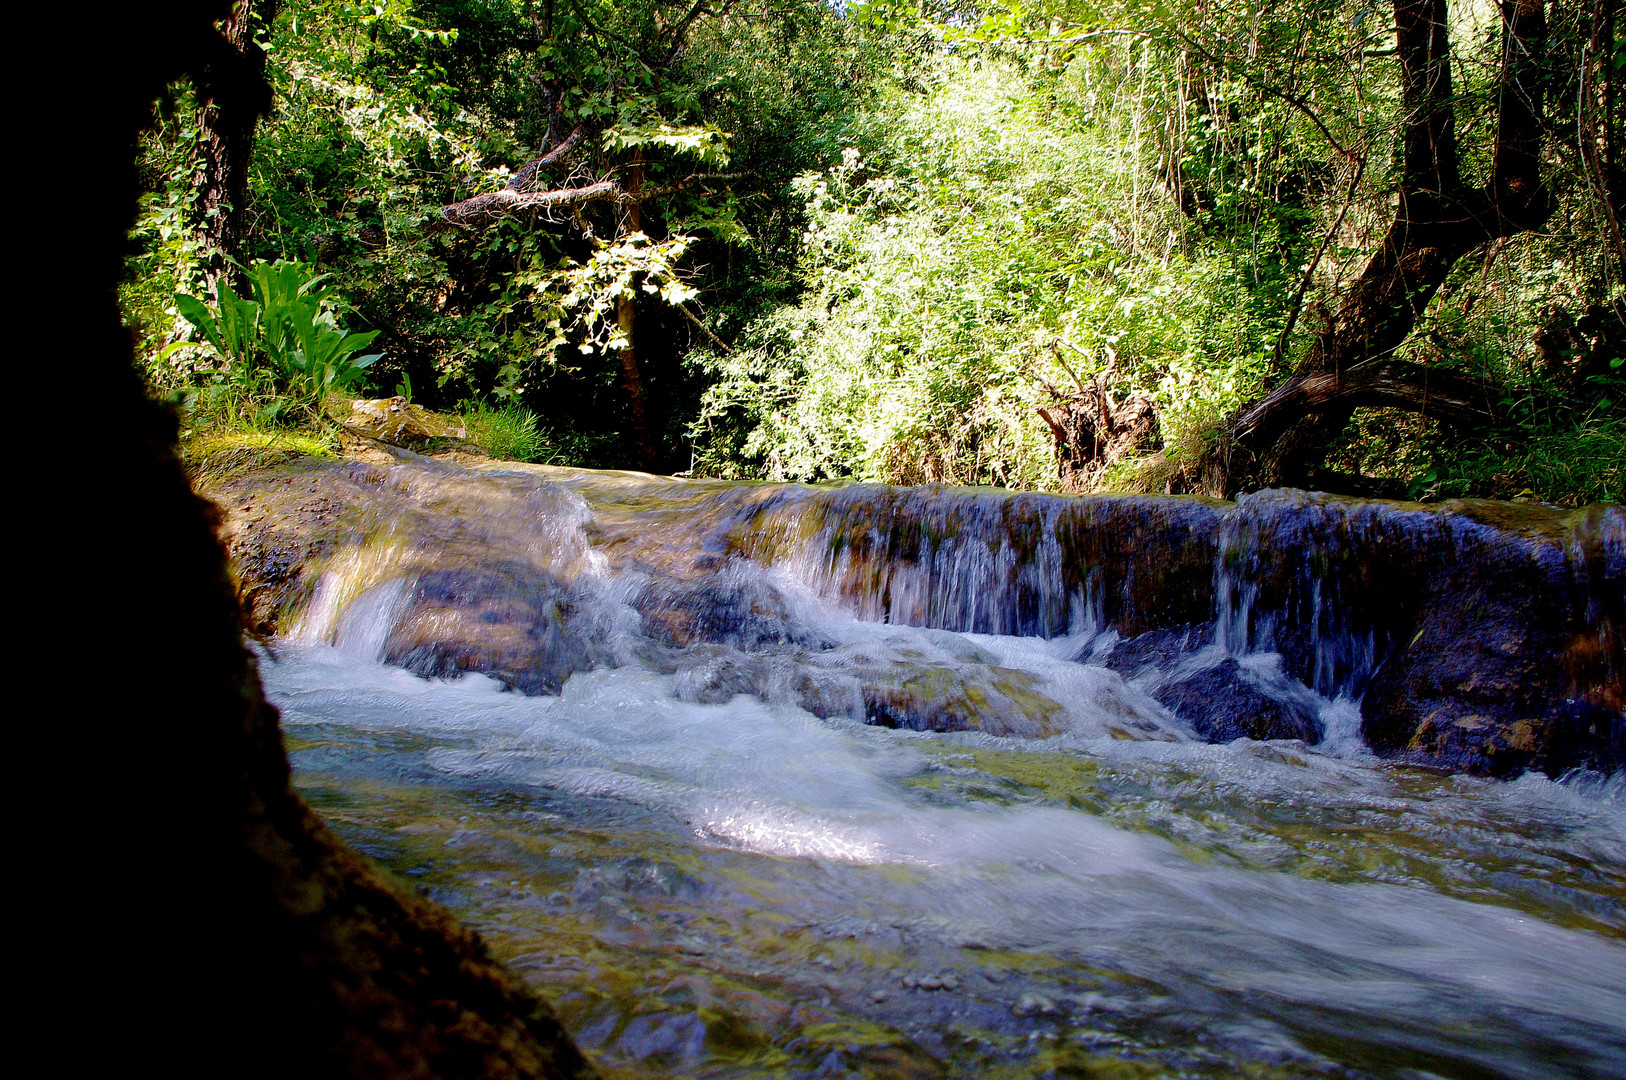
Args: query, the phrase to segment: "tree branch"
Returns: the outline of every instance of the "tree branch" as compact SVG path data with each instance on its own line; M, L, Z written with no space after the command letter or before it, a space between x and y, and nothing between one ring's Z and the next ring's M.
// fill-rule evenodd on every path
M522 192L506 188L443 207L441 213L442 220L452 225L462 225L498 218L520 210L575 205L587 202L619 199L622 195L621 188L611 180L575 188L557 189L544 192Z
M687 306L681 303L676 305L677 309L691 321L725 354L732 354L733 349L719 338L701 319L688 310Z
M1309 119L1336 153L1347 158L1360 158L1365 155L1359 155L1347 148L1335 137L1316 111L1301 97L1265 81L1252 74L1247 66L1230 64L1221 56L1207 49L1189 34L1176 30L1174 35L1185 47L1202 57L1210 63L1235 74L1260 92L1276 98L1293 107Z
M441 213L442 220L453 225L464 225L497 218L522 210L582 205L591 202L610 201L625 205L672 194L697 184L738 179L748 173L694 174L679 181L659 187L644 187L630 194L611 179L578 187L557 189L543 192L522 192L509 187L443 207Z
M1305 293L1321 260L1345 219L1353 203L1365 166L1365 158L1359 158L1343 206L1314 256L1307 266L1290 305L1288 317L1273 349L1273 364L1279 366L1285 353L1287 343L1301 311Z
M552 165L580 143L585 134L585 127L579 124L566 138L550 150L532 160L515 173L505 187L520 192L526 191L538 170Z
M1306 415L1348 411L1360 407L1390 407L1416 412L1450 423L1471 427L1498 420L1492 384L1448 371L1393 358L1368 362L1344 373L1322 372L1292 377L1240 415L1231 428L1235 441L1263 446L1275 441L1274 426L1285 427Z

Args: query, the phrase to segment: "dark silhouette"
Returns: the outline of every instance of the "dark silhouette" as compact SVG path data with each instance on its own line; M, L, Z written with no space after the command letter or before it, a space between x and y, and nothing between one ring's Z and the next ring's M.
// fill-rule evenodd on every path
M72 208L86 235L73 244L56 231L32 244L47 261L46 287L61 309L29 316L59 338L47 351L79 366L63 474L77 478L56 502L40 576L52 589L38 625L76 669L48 662L42 677L68 704L28 717L24 730L49 734L16 750L24 775L51 773L53 786L26 801L23 948L34 953L36 977L23 983L25 998L48 1025L18 1027L31 1048L45 1047L52 1067L92 1076L151 1070L167 1076L426 1076L579 1077L592 1073L547 1007L526 993L448 913L401 886L336 838L292 790L276 712L264 699L209 505L192 493L175 453L175 417L146 395L115 300L124 241L136 208L135 142L156 98L173 79L208 71L218 85L244 56L216 25L232 13L224 0L112 5L87 14L47 80L57 107L34 136L45 161L72 162L88 182Z

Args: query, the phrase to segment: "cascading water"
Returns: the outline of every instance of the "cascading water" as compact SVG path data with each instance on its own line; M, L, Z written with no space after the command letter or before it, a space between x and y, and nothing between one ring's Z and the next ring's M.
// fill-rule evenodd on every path
M217 496L236 519L239 564L284 631L263 666L303 792L347 838L459 912L550 999L601 1063L647 1075L859 1077L993 1076L1620 1076L1626 1067L1626 773L1609 774L1610 645L1626 553L1619 514L1587 517L1556 538L1435 512L1267 493L1232 506L1189 500L1078 500L917 489L748 487L553 470L470 470L419 463L297 474L320 518L277 511L277 482L245 481ZM1373 700L1398 716L1433 704L1450 655L1429 643L1498 614L1498 596L1552 622L1573 673L1545 731L1593 733L1569 758L1606 767L1505 781L1397 767L1372 755ZM1448 726L1496 761L1474 687L1462 687ZM1474 640L1498 655L1548 639L1492 620ZM1547 582L1526 596L1485 568Z

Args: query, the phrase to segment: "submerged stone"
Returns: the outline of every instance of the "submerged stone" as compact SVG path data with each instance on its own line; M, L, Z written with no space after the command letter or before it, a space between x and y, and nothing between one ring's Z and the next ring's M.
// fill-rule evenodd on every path
M1298 739L1311 744L1321 741L1324 729L1311 703L1313 696L1301 686L1301 695L1286 687L1272 687L1259 678L1252 678L1236 660L1228 657L1216 665L1199 670L1160 687L1153 695L1205 738L1214 742L1228 742L1244 736L1259 741L1278 739Z
M581 628L580 603L564 586L533 568L513 563L494 566L433 571L418 578L407 607L387 639L383 659L425 677L448 677L472 671L487 674L524 693L556 693L572 672L592 669L595 657L590 638Z

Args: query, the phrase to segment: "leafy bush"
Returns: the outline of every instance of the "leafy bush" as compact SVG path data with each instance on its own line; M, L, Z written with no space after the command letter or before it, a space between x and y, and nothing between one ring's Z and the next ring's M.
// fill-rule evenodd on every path
M1037 411L1108 370L1119 394L1140 390L1156 399L1168 430L1233 407L1261 382L1280 323L1280 312L1262 311L1253 296L1287 264L1251 231L1243 244L1201 237L1157 185L1155 153L1124 135L1140 87L1124 84L1123 65L1035 74L992 58L940 58L922 80L922 91L896 94L834 168L801 176L793 186L806 204L802 300L754 321L729 353L706 362L714 381L694 429L699 471L790 480L849 476L894 482L949 482L1051 488L1059 482L1053 436Z
M381 354L355 356L378 336L378 331L351 333L338 326L335 313L337 303L330 288L322 287L327 275L313 275L309 267L296 261L256 262L247 270L253 289L253 298L239 298L223 278L218 282L214 308L189 295L176 294L177 309L215 351L237 382L252 386L262 374L270 374L276 389L304 401L318 401L330 392L354 389L365 376L365 371Z

